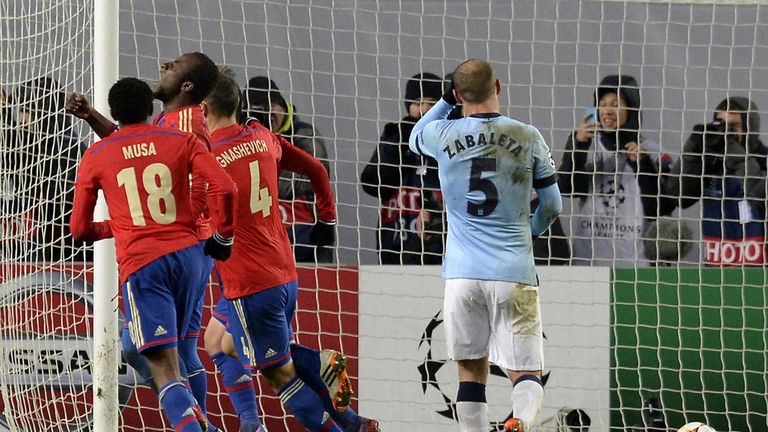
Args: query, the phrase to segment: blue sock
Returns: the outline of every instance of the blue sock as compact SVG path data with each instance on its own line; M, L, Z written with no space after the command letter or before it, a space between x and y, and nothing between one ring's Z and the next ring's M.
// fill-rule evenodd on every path
M323 403L324 409L332 415L333 419L343 427L352 424L357 424L360 418L354 410L350 406L342 412L336 411L330 398L325 383L320 375L320 351L298 344L291 344L291 355L298 377L318 395Z
M297 376L296 376L278 391L278 395L284 407L286 407L303 426L312 432L319 431L342 432L325 409L318 395Z
M256 425L260 423L255 391L252 380L250 371L247 371L239 361L228 356L221 351L211 356L218 369L222 376L222 379L225 390L229 395L231 402L241 422L245 422Z
M203 432L198 420L203 417L191 394L185 386L181 382L175 381L171 381L158 390L158 399L167 418L177 432Z
M198 337L189 337L178 341L178 347L179 357L183 360L186 371L186 377L193 395L203 413L207 412L207 404L206 400L207 392L207 376L203 365L197 351Z

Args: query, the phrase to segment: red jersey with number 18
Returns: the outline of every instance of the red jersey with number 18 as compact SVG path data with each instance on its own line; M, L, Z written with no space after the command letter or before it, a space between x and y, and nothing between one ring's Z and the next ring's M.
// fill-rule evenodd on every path
M98 190L103 190L109 209L111 230L116 240L118 264L122 283L127 276L159 257L197 243L195 218L190 200L189 177L191 173L202 176L209 183L210 191L218 197L218 230L225 238L234 235L234 212L237 198L235 186L205 146L193 135L141 123L125 126L89 148L82 159L76 181L75 199L71 223L73 232L86 232L92 220Z
M296 279L297 275L290 242L282 222L278 199L278 166L281 155L281 145L275 135L263 128L258 129L235 124L231 126L216 130L212 134L212 150L217 160L238 186L238 201L237 224L232 256L229 260L217 263L223 282L224 294L227 299L234 299L252 294Z

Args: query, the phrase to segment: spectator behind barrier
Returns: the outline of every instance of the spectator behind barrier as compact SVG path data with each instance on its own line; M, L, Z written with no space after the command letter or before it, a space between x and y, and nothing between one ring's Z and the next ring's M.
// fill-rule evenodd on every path
M85 246L73 246L68 224L69 216L71 212L77 163L85 150L84 144L80 142L64 112L65 94L54 78L40 77L22 83L10 96L8 106L16 109L16 122L7 118L11 111L3 108L4 123L3 148L10 172L3 187L4 197L11 196L10 213L15 220L13 232L14 244L3 244L3 257L11 259L55 262L62 260L87 261Z
M380 216L376 238L376 242L381 264L438 264L442 262L445 230L443 214L443 203L436 163L433 159L418 156L408 149L408 140L414 125L440 98L443 92L443 79L427 71L411 77L406 83L405 100L406 116L396 123L392 122L385 125L378 145L361 174L360 179L364 192L380 199Z
M691 134L684 145L682 155L674 164L669 175L664 175L662 184L664 196L669 199L662 199L662 214L671 213L675 207L688 208L700 200L702 204L702 229L704 261L707 265L762 265L766 263L766 157L768 149L759 138L760 120L757 106L746 97L729 97L720 102L715 109L711 123L695 125Z
M575 131L569 135L559 173L558 183L562 194L573 198L570 225L573 265L598 265L620 267L648 266L642 236L645 226L658 215L658 176L657 159L659 145L640 134L641 120L641 103L639 86L635 78L628 75L609 75L602 79L594 94L593 105L597 110L583 114Z

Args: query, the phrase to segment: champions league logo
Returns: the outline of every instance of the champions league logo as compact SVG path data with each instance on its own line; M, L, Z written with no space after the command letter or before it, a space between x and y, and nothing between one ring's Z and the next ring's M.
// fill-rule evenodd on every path
M615 179L600 184L600 189L599 194L604 208L614 214L617 208L623 204L625 200L624 188L622 184L619 183L617 191Z
M424 394L437 392L441 399L440 403L444 408L435 412L450 420L457 420L456 403L444 390L443 386L450 380L455 380L455 369L448 372L450 378L445 377L446 371L442 369L448 362L447 357L435 352L445 344L434 343L441 328L442 320L441 315L442 311L438 311L426 327L420 339L419 350L423 345L426 349L424 361L417 368L421 377L422 390ZM556 432L588 432L592 421L587 413L583 409L563 407L553 417L543 420L536 430ZM491 364L487 390L491 394L488 400L498 400L509 401L512 385L504 371L500 367ZM489 409L489 415L501 419L497 421L491 421L491 428L489 432L501 432L505 421L513 417L513 412L495 413ZM545 371L542 375L542 382L545 388L552 371ZM493 395L494 389L502 389L503 395Z
M448 363L448 359L435 354L436 348L433 344L436 330L440 330L443 320L441 316L442 310L438 312L430 321L420 339L419 348L425 346L427 350L424 361L418 368L421 377L422 391L426 396L430 389L434 389L440 396L446 409L435 411L442 416L453 420L457 420L456 402L450 397L445 392L441 387L441 379L444 372L440 370ZM507 394L504 400L509 400L509 394L512 384L504 371L498 366L491 364L488 384L495 382L502 385ZM504 422L513 416L511 410L501 421L491 421L491 432L503 430ZM542 383L546 386L550 373L545 371L542 376ZM451 370L451 376L455 376L455 371Z
M85 272L73 268L71 272L41 271L29 266L31 273L6 280L0 285L0 372L3 382L3 411L0 415L0 431L15 430L56 430L72 432L90 430L93 344L91 336L93 307L92 293L87 291L85 281L77 278ZM119 384L118 397L121 407L127 401L136 383L136 375L122 360L118 367Z

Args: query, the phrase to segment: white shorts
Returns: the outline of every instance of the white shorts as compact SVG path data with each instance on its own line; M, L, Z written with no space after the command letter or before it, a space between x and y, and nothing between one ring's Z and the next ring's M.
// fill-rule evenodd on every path
M490 361L502 368L517 371L537 371L543 369L543 343L540 306L537 287L512 282L461 279L446 279L443 310L448 356L454 360L482 359L487 355Z

